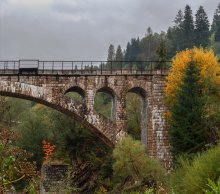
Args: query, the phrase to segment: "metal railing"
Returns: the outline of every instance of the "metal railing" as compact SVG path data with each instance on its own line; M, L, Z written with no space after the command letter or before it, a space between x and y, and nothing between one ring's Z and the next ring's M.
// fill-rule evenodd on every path
M156 71L161 70L162 73L166 73L171 65L171 61L51 61L29 60L19 60L15 61L11 60L7 60L3 61L0 61L0 75L42 75L101 75L128 75L132 74L137 75L152 74Z

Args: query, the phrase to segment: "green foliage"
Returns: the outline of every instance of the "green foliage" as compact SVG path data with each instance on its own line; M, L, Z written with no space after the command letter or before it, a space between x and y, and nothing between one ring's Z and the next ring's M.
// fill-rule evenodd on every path
M209 189L204 191L206 192L204 193L209 194L220 194L220 179L218 179L217 183L216 183L210 179L208 179L208 185Z
M220 18L217 23L215 34L215 41L220 42Z
M125 53L125 60L128 61L137 61L139 58L139 54L141 50L140 46L140 42L139 38L135 39L137 38L132 38L130 42L127 45L127 47Z
M149 157L145 152L144 146L140 141L134 140L129 136L119 142L116 146L113 152L113 156L115 160L113 167L114 175L116 182L123 183L125 184L120 186L125 190L136 186L140 187L142 184L157 187L160 183L164 181L164 175L165 171L157 160Z
M171 113L172 117L170 121L170 140L172 147L172 151L175 157L181 154L186 153L192 153L202 149L206 143L207 133L207 128L204 121L204 104L202 94L202 86L199 80L200 72L198 68L195 64L195 62L190 62L186 70L185 76L184 76L182 84L177 95L176 100L174 104L171 108Z
M158 59L157 59L159 62L156 66L157 69L164 69L166 67L166 63L165 62L167 58L167 51L166 47L165 40L161 40L161 41L156 51Z
M214 33L216 31L217 27L218 24L217 24L220 19L220 3L219 3L213 17L213 19L211 27L211 32Z
M17 124L21 118L23 113L29 109L30 109L31 105L31 102L25 100L13 98L5 97L0 96L0 116L1 114L0 121L0 126L5 127L12 127L16 125L18 125Z
M120 45L118 45L116 52L116 59L114 60L118 61L122 61L123 59L123 53Z
M220 42L216 42L215 39L214 33L210 38L211 44L211 46L216 54L218 58L219 60L220 58Z
M30 110L23 114L22 122L18 125L16 130L20 135L21 136L16 143L16 145L32 153L33 153L33 155L32 159L37 162L37 166L39 169L43 161L43 154L42 141L49 138L50 131L48 129L49 124L49 120L47 120L46 113L41 111L37 112L33 109Z
M115 50L114 45L110 44L112 45L109 46L108 53L107 61L114 61L115 59Z
M112 117L111 113L112 109L112 99L111 95L103 92L98 92L100 93L97 93L95 97L94 104L95 110L103 115L107 118L111 119Z
M206 151L194 157L191 161L185 158L180 158L179 161L179 166L172 175L171 178L171 186L174 190L175 193L186 194L202 194L204 190L209 190L210 188L207 184L207 180L209 179L213 181L217 181L220 176L220 170L219 166L220 162L220 147L219 145Z
M169 27L167 31L166 37L168 50L168 57L173 57L176 53L178 50L179 52L182 44L182 28L184 16L181 10L179 10L175 18L174 23L175 23L174 27Z
M186 5L184 12L184 17L182 25L182 39L183 41L181 45L181 49L179 50L183 50L187 48L189 49L193 47L194 43L194 25L192 13L191 7L188 5Z
M195 25L195 45L198 46L207 47L209 43L209 34L210 36L209 29L209 22L208 17L203 7L201 6L200 6L195 16L196 16Z
M126 97L126 106L127 116L128 130L128 134L132 136L134 139L139 140L141 139L141 97L136 94L132 93L128 93Z
M142 61L151 60L155 60L157 57L156 51L162 41L160 40L165 38L165 33L163 32L159 33L161 34L155 33L154 34L149 26L147 34L141 39L137 38L132 38L130 42L127 43L127 45L124 56L125 61L137 61L144 60ZM141 64L139 63L136 64L137 69L139 69L141 68ZM130 68L126 66L125 66L123 67Z
M8 129L1 129L0 134L0 193L4 193L8 190L10 190L11 186L17 186L14 184L22 182L23 180L30 181L28 180L36 175L36 167L34 163L30 162L30 160L31 154L26 151L14 146L13 145L14 141L16 141L17 137L14 133L14 132Z

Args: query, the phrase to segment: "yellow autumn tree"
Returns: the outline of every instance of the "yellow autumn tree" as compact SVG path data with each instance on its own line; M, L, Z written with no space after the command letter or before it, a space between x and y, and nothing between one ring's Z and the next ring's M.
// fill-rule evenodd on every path
M210 48L210 50L201 48L197 48L195 47L192 49L188 49L177 54L173 60L172 65L172 67L170 73L167 78L167 84L165 90L166 98L168 106L172 106L175 101L176 95L182 84L186 69L186 68L191 60L192 61L199 67L200 71L201 78L200 79L201 83L205 86L205 90L209 93L210 89L219 88L220 84L220 76L216 76L220 71L218 60L214 53Z

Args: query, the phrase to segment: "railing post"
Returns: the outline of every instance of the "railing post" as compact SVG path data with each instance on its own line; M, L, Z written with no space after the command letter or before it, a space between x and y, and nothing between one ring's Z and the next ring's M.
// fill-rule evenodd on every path
M91 62L91 74L93 74L93 70L92 61Z
M14 71L13 71L15 75L15 60L13 64L14 64Z
M103 65L101 61L101 76L102 74L102 65Z
M131 60L130 63L130 70L132 75L132 65L133 65Z
M152 63L152 62L150 62L150 67L151 75L153 70Z
M122 74L123 62L122 60L121 65L121 74Z
M141 62L141 76L143 72L143 62Z
M83 74L83 60L81 63L81 74Z
M43 75L44 73L44 60L43 62Z
M52 63L52 75L54 71L54 60Z
M63 73L63 60L62 62L62 75Z
M110 71L111 73L109 74L112 74L112 61L111 59L110 67Z
M20 59L18 62L18 73L19 75L20 63Z
M73 75L73 60L72 62L72 71L71 71Z

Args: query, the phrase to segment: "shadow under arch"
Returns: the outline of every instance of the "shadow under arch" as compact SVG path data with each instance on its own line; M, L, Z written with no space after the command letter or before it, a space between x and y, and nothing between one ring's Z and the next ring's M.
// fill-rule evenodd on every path
M141 101L140 112L141 110L141 119L140 123L141 127L140 125L141 131L141 141L145 146L146 149L147 147L147 134L148 136L147 131L147 94L146 90L140 87L132 87L132 88L128 90L126 95L126 97L128 93L132 93L136 94L140 97Z
M61 105L56 104L52 102L47 101L43 99L38 98L24 94L20 93L9 92L5 91L0 91L0 96L10 97L22 99L36 102L37 103L44 105L48 107L56 110L64 114L73 118L77 121L81 123L85 128L89 129L96 135L107 145L110 147L114 147L114 146L113 142L102 134L101 132L97 130L95 126L91 125L91 124L76 113L67 109L68 105L66 103L66 107L61 106L65 103L61 103ZM65 97L69 99L68 97L64 96ZM67 102L65 100L63 101Z
M67 95L68 96L72 98L76 98L76 100L83 102L85 102L85 92L81 87L77 86L73 86L69 88L65 91L64 95ZM70 94L71 93L77 93L81 98L80 100L78 96L74 96L68 95L66 94Z
M113 121L115 121L116 117L116 95L113 89L109 87L103 87L99 88L96 92L96 94L101 93L107 94L110 98L112 104L111 105L111 110L110 119ZM95 96L96 98L96 95Z

